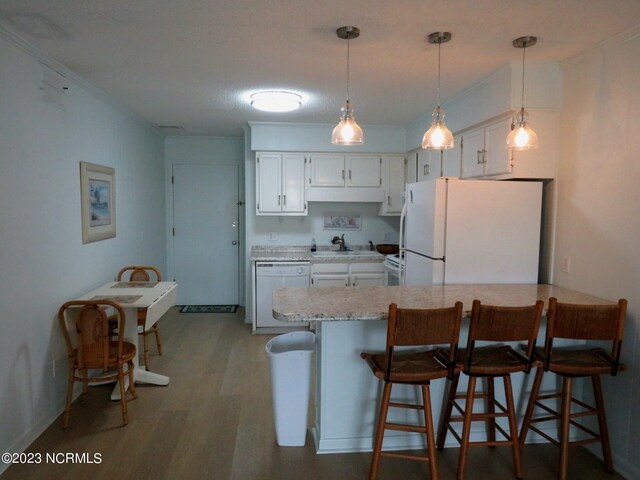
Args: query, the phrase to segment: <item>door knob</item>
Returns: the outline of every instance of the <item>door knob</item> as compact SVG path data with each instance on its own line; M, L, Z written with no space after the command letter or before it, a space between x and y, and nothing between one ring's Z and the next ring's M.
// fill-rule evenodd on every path
M232 240L232 245L237 245L238 243L238 242L234 240L233 242Z

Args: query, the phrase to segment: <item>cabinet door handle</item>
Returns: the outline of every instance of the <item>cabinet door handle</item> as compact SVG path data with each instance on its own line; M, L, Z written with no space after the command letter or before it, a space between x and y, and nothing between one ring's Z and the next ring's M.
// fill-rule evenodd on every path
M424 176L429 176L429 164L425 164L423 167L423 172Z
M278 206L280 206L281 202L281 195L278 195Z
M352 173L351 169L349 169L348 173L348 177L350 181L352 178Z
M482 150L478 150L477 153L477 164L481 164L484 162L481 159Z
M387 202L388 206L391 206L391 197L389 194L387 197Z
M287 194L283 195L283 205L287 206L286 205L286 195Z
M346 179L345 178L345 171L343 168L342 173L342 180Z

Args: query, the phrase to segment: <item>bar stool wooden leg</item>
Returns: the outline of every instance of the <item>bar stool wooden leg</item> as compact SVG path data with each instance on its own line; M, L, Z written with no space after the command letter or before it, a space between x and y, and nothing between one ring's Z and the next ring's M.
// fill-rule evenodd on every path
M486 377L487 389L487 393L486 410L489 415L495 414L495 400L494 377ZM496 441L495 417L488 417L486 424L488 439L491 443Z
M473 407L475 395L476 381L476 377L470 375L468 382L467 393L464 411L463 429L461 439L461 445L457 470L457 480L463 480L465 474L469 444L470 431L471 427L471 421L473 413Z
M438 480L438 474L436 456L435 441L430 392L430 387L428 383L427 385L422 385L423 409L425 422L427 447L430 476L431 480Z
M532 418L544 373L544 368L540 365L537 369L531 392L530 397L523 421L519 437L519 441L520 449L524 447L529 426Z
M460 379L460 374L456 374L449 383L449 390L446 403L441 416L436 445L439 450L443 450L447 434L453 407L457 391L457 387Z
M388 382L385 382L383 390L382 400L380 410L375 436L372 460L369 477L369 480L375 480L377 477L379 465L380 455L383 440L386 421L390 400L392 387L392 383Z
M144 325L143 327L143 331L142 335L143 339L143 356L145 368L147 371L149 370L148 365L148 341L147 339L148 335L146 331L144 331Z
M512 452L516 479L522 479L523 475L521 461L520 450L517 427L515 415L515 406L513 398L512 387L510 375L505 375L503 378L506 402L507 406L508 420L510 431L510 437L512 444Z
M159 355L162 355L162 345L159 332L159 331L156 324L152 328L156 338L156 342L157 350Z
M571 413L572 383L572 377L563 377L562 405L561 412L561 424L560 447L559 472L559 480L567 480L568 461L569 453L569 440Z
M597 412L598 421L605 468L608 473L614 473L613 464L609 438L604 403L600 378L599 375L592 375L592 382Z

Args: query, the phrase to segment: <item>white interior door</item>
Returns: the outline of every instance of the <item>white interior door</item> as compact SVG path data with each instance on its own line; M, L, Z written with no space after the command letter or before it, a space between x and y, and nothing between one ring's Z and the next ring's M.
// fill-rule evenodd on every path
M239 294L238 169L238 165L205 165L177 164L173 166L174 236L174 266L175 280L179 285L177 303L181 305L238 304Z

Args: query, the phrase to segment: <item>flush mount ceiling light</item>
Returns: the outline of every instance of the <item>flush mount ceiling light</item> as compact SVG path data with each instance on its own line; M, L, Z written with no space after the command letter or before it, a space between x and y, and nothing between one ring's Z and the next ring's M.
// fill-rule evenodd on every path
M522 86L521 109L516 115L511 126L511 131L507 137L506 142L506 148L510 150L525 150L538 148L538 141L537 134L528 126L528 114L524 109L525 73L525 52L527 47L534 46L537 42L537 37L533 36L523 36L512 41L515 48L522 48L523 53L522 60Z
M302 97L296 93L285 91L263 91L254 93L250 97L252 106L258 110L270 112L286 112L295 110L301 107L302 103Z
M337 145L355 145L363 143L363 133L361 127L357 124L349 98L349 40L359 37L360 31L358 28L351 26L345 26L340 28L336 32L338 38L347 40L347 92L345 105L341 110L342 114L339 124L333 129L331 143Z
M444 119L445 115L444 109L440 107L440 47L442 43L448 43L451 39L451 32L435 32L428 35L427 40L430 44L438 44L438 72L437 95L437 105L432 114L432 121L431 126L423 136L422 145L423 149L443 150L454 148L454 142L453 135L447 127Z

